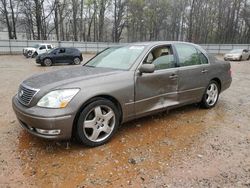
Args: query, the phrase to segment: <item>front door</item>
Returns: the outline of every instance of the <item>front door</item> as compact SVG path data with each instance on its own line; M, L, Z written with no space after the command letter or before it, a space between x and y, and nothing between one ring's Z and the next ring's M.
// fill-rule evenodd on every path
M37 53L38 51L38 54L42 54L47 52L46 47L45 45L41 45L38 49Z
M65 55L66 53L65 48L59 48L57 52L57 54L55 58L55 61L58 63L64 63L68 60L65 59Z
M151 63L155 64L156 69L154 73L145 73L141 74L137 72L135 78L135 110L137 117L144 115L153 111L157 111L169 106L176 105L177 101L178 75L176 66L175 59L173 52L170 46L160 46L162 47L157 47L150 52L146 58L143 63Z

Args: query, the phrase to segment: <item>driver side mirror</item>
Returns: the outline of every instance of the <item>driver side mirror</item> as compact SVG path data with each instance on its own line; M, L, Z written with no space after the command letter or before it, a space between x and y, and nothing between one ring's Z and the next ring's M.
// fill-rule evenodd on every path
M142 73L153 73L155 70L155 65L153 64L142 64L139 69L139 72Z

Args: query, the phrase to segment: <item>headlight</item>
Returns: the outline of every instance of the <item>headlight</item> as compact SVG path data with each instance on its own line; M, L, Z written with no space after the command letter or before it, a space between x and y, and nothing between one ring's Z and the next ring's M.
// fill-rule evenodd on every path
M41 107L52 108L65 108L67 105L79 91L81 89L61 89L63 90L58 90L52 91L47 94L43 97L41 98L37 104L37 106Z

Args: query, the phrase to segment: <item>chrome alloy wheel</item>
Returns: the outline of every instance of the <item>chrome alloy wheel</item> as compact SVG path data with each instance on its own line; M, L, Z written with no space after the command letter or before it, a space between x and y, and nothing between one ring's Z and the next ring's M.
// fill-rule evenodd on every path
M109 137L111 133L112 133L115 126L116 120L114 111L109 107L105 105L101 105L103 106L97 106L91 110L90 110L85 119L83 123L83 131L86 138L93 142L100 142L104 140L108 137Z
M219 91L218 87L215 83L211 83L208 87L206 93L206 102L209 106L213 106L217 101L219 93Z

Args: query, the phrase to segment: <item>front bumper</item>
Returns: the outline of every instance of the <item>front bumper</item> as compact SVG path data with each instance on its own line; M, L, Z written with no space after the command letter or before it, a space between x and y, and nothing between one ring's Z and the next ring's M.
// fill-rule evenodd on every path
M66 114L64 116L62 112L61 114L63 115L53 117L53 113L51 113L51 110L57 110L57 109L53 109L37 108L35 110L31 110L28 108L19 103L15 95L12 100L12 106L18 120L23 128L33 135L43 138L57 140L66 140L71 138L73 125L74 117L74 115ZM54 134L48 134L46 133L42 134L40 130L46 130L43 132L49 132L55 130L59 130L60 133ZM48 110L48 114L46 118L46 116L39 116L39 114L45 114L44 110ZM40 113L39 110L44 112ZM64 110L62 109L58 109L59 110ZM38 115L33 115L36 114Z
M234 57L230 56L232 57L228 56L230 57L224 57L224 60L239 61L240 59L240 57Z
M36 58L36 62L37 64L41 64L41 62L40 58Z

